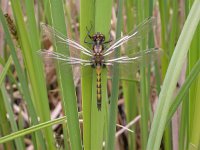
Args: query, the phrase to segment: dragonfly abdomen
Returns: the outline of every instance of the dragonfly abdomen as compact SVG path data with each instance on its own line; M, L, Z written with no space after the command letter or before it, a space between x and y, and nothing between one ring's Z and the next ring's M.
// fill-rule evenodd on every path
M101 103L102 99L101 86L101 68L97 68L96 70L97 78L97 106L98 110L101 110Z

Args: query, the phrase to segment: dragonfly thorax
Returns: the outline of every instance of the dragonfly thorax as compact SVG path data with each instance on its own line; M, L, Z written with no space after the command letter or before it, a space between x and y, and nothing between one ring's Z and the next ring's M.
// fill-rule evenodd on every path
M103 57L102 53L100 53L96 52L98 53L93 53L92 62L92 67L103 66L104 66L104 61L105 63L104 56Z
M94 44L93 47L93 53L97 53L98 54L102 53L102 52L104 48L102 44Z

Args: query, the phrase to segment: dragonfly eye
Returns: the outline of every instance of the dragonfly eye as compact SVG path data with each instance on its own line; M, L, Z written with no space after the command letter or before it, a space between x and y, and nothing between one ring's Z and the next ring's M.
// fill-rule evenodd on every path
M102 42L105 41L105 36L102 34L100 34L100 39Z
M102 36L102 41L105 41L105 36Z
M93 41L96 41L97 40L97 36L95 34L93 37Z

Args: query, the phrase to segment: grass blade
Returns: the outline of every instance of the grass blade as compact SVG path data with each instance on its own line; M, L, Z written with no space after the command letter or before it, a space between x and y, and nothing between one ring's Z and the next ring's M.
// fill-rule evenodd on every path
M64 110L68 120L67 125L69 130L69 134L70 142L71 149L76 150L82 149L82 148L79 123L78 116L77 102L76 97L74 83L73 79L73 75L69 65L64 66L58 62L57 75L59 79L59 85L61 90L63 106L64 106ZM64 35L66 35L66 30L65 19L64 15L63 2L62 1L58 1L50 0L50 8L52 20L52 24L55 29L59 31ZM56 51L66 56L70 56L69 51L67 46L59 45L59 43L56 43Z
M42 122L45 121L50 120L50 113L48 104L47 91L46 91L44 75L40 73L42 72L42 63L38 56L36 52L40 47L37 42L38 41L37 37L37 33L36 28L33 28L34 34L36 38L35 41L32 41L28 38L30 37L28 32L27 32L25 24L23 18L22 11L20 7L20 3L18 0L16 1L11 0L12 8L15 15L16 24L18 31L18 35L20 38L21 47L23 56L30 80L32 92L34 99L34 101L37 106L36 108L40 117ZM47 128L46 130L45 128L45 137L47 140L47 144L49 149L55 149L55 147L53 137L53 133L51 128ZM34 18L28 18L30 22ZM35 46L31 46L35 44Z
M4 103L4 98L1 90L0 93L0 104L1 102L0 108L1 112L0 110L0 122L1 122L0 126L1 136L3 136L7 135L12 132L11 130L10 123L7 117L7 113ZM9 149L7 150L11 149L14 149L14 142L8 142L3 145L6 150Z
M138 94L137 89L137 84L133 82L126 81L122 81L123 90L125 105L126 116L127 122L129 122L133 120L136 117L138 109L137 108L138 105L137 104L138 97L137 94ZM134 11L135 1L130 0L126 0L128 1L125 1L126 12L127 18L127 31L131 31L134 27L134 24L137 22L134 22ZM133 150L136 149L136 135L128 132L128 135L129 149ZM135 124L134 126L130 128L130 129L134 131L135 129Z
M67 120L66 116L62 117L61 117L57 119L41 123L25 129L21 130L5 136L0 138L0 143L3 143L14 139L25 135L30 134L34 132L38 131L47 127L49 127L53 125L62 123Z
M199 74L200 70L200 60L197 60L199 61L195 64L190 73L187 77L184 83L176 97L171 106L169 111L168 118L168 122L170 121L173 115L176 111L178 107L182 101L185 95L189 89L191 85L196 78Z
M5 66L4 67L4 68L0 75L0 86L1 86L3 82L9 68L12 61L12 57L10 56Z
M82 70L82 75L83 75L81 79L82 95L82 101L83 119L84 119L83 126L83 138L84 148L89 150L90 148L91 150L91 118L92 100L92 83L93 79L91 79L91 76L87 76L87 74L92 74L92 69L88 68L86 71L86 69ZM87 45L88 44L84 43L84 39L87 33L86 27L90 28L92 25L91 34L95 33L94 32L94 19L95 11L94 0L81 0L80 3L80 26L80 42L82 45L87 46Z
M170 106L172 103L171 99L172 99L174 90L180 74L181 69L185 60L189 47L193 37L194 33L199 21L200 17L200 2L197 0L195 0L188 17L183 28L182 32L180 36L173 55L168 68L161 92L159 98L159 100L156 112L155 111L155 116L153 120L152 127L150 133L148 142L147 146L147 150L152 150L152 149L156 150L159 149L163 133L166 124L167 118L167 114L168 116Z
M106 144L107 144L107 149L112 150L116 149L115 148L115 137L116 127L117 109L118 96L119 84L119 68L116 63L115 65L114 63L114 72L115 76L113 76L112 81L112 92L110 100L109 121L108 119L108 140ZM117 19L118 17L117 23L116 38L117 38L121 37L122 21L123 2L122 0L119 0L118 3L118 10Z
M189 93L189 137L188 141L189 147L188 149L195 149L200 147L199 141L200 139L200 127L197 125L200 123L199 118L199 113L200 113L199 109L200 105L199 100L200 93L199 95L200 81L200 76L197 77L196 82L194 82L190 88ZM199 60L200 56L199 50L200 46L199 44L200 38L199 39L200 33L200 26L198 26L192 42L189 53L188 62L188 72L190 73L191 70L196 62ZM190 5L194 3L194 1L193 0L189 0L189 3ZM189 9L190 9L190 7L186 8Z
M7 112L9 116L10 120L10 122L12 130L13 131L15 132L18 131L18 128L16 123L15 120L14 112L13 111L10 104L10 99L9 99L7 94L6 91L5 87L3 86L1 86L1 90L3 97L4 102L6 109ZM18 150L23 150L24 148L23 143L23 139L21 138L16 138L15 141L16 146Z
M97 77L96 70L93 71L92 94L91 122L91 149L97 149L101 150L103 145L103 137L105 124L106 118L105 120L106 110L104 110L108 108L103 104L107 103L107 73L106 69L102 69L101 74L101 81L102 87L101 85L102 100L101 111L98 111L97 106ZM111 16L112 2L111 0L103 0L101 1L96 1L95 6L95 33L100 32L104 34L106 38L106 40L109 40L109 34ZM96 134L96 135L94 134L95 132Z
M33 106L33 102L32 102L29 90L28 83L25 76L24 72L21 67L18 59L14 45L11 39L7 25L2 11L0 8L0 17L4 30L6 39L11 50L10 53L11 51L12 58L14 62L19 79L19 80L21 84L22 89L24 97L25 101L26 99L28 109L30 114L31 114L32 123L35 124L39 123L38 122L37 117L35 110ZM42 145L44 142L41 132L38 133L39 141Z

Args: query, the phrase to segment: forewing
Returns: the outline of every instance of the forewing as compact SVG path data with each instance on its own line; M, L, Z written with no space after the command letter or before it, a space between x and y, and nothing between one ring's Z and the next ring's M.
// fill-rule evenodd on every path
M82 68L91 68L91 58L92 54L90 50L84 47L77 42L72 40L68 38L60 32L54 28L46 24L41 24L41 28L43 36L51 41L52 44L57 45L61 45L64 47L69 47L65 50L69 51L69 55L68 56L57 52L52 49L47 50L45 49L40 50L39 49L38 54L43 57L43 59L47 65L50 62L52 62L52 60L57 61L62 65L68 65L72 66L73 71L74 79L80 78L80 73ZM88 59L82 59L82 57L86 58ZM72 67L65 67L70 69Z
M60 62L58 63L62 66L66 66L68 65L71 67L66 67L66 69L72 69L74 81L75 85L77 85L79 80L82 75L81 73L82 69L91 69L91 62L88 60L73 57L69 57L59 53L55 52L52 50L41 50L37 53L41 56L42 56L44 63L46 66L55 64L55 62ZM67 70L66 72L68 72Z
M128 34L117 40L108 48L104 51L104 54L103 54L106 60L111 59L113 59L115 56L115 54L120 54L121 56L126 55L134 55L134 53L139 51L139 48L141 43L144 39L148 37L148 35L152 30L153 32L153 27L155 27L156 23L156 19L153 17L149 19L147 19L144 21L139 25L132 31Z
M44 56L42 57L47 60L49 59L53 59L61 62L62 63L70 65L78 64L84 66L91 65L91 63L90 59L84 59L68 56L64 56L66 55L56 52L55 52L52 50L39 50L38 53L40 56Z
M81 55L86 55L91 57L92 55L92 54L91 50L88 49L81 45L77 42L68 38L60 32L58 31L54 28L46 24L41 24L41 27L43 35L49 39L52 43L53 44L57 44L61 45L60 44L66 47L68 46L70 48L68 49L71 57L80 58Z

